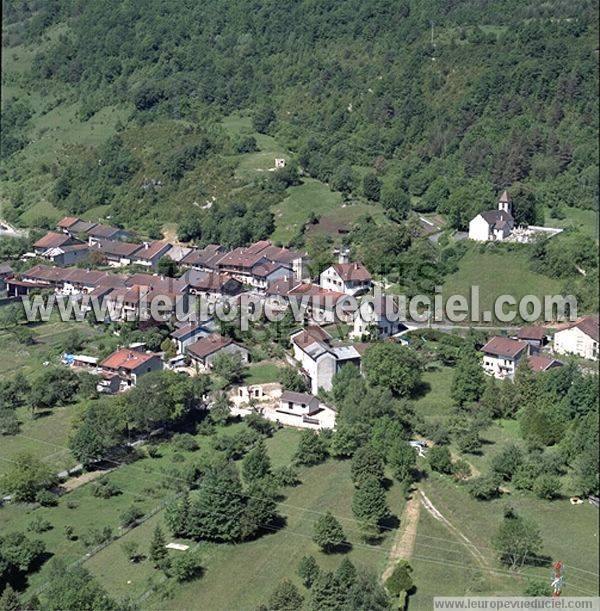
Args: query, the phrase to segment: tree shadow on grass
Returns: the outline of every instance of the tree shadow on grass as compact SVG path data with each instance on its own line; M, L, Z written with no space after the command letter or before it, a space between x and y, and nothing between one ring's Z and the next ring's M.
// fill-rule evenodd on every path
M411 399L416 400L425 396L431 391L431 384L424 381L420 381L416 386L411 394Z

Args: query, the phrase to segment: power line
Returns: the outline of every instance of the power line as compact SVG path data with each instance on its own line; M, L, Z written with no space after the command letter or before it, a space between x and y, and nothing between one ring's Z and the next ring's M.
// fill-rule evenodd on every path
M278 504L284 507L317 515L324 515L328 512L313 510L305 507L297 506L283 501ZM32 441L63 449L69 450L68 447L34 438L21 434L16 435ZM144 473L146 472L133 464L109 459L104 459L104 461L120 466L125 466ZM438 540L465 547L465 544L457 540L453 540L419 534L418 536L426 537L431 539ZM187 489L189 487L189 483L186 479L164 473L157 473L157 475L184 483ZM266 499L253 495L249 495L243 492L234 492L232 493L247 499L251 498L260 501ZM484 549L491 550L495 552L507 552L510 550L499 550L486 546L479 546L472 544L477 549ZM343 516L335 516L339 519L359 524L358 520L354 518ZM565 564L564 566L593 575L597 574L587 570ZM156 483L144 478L136 477L130 474L130 476L141 481ZM380 529L388 531L395 531L396 529L384 526ZM538 557L525 555L525 559L539 560ZM391 551L386 548L377 547L376 549ZM360 530L349 528L353 532L360 532ZM427 546L436 549L440 549L433 546ZM451 553L461 553L457 551Z

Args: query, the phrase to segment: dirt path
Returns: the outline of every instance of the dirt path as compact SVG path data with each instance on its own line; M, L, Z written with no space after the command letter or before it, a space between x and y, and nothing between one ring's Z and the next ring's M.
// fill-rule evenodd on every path
M402 558L409 559L413 552L416 538L421 505L420 498L415 490L415 492L407 503L402 514L399 528L391 548L386 568L382 575L382 581L385 582L394 570L397 560Z
M102 476L111 471L110 469L108 470L102 470L87 472L79 476L71 478L64 482L61 486L66 492L70 492L81 486Z
M471 554L479 565L486 568L491 568L487 560L475 545L435 507L425 493L421 490L419 490L422 504L433 517L444 525L451 533L455 535Z

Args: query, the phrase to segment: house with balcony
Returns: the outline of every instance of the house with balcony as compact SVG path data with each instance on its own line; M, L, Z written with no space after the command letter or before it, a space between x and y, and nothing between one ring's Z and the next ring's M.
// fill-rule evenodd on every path
M500 379L508 378L513 379L518 365L522 358L527 358L529 354L529 344L525 342L504 337L500 337L496 336L491 338L483 347L481 350L483 354L483 368L486 373Z

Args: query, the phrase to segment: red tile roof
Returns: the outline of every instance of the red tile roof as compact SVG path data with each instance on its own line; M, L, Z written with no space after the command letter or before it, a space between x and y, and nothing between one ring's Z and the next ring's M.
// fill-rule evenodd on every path
M79 217L69 216L63 218L57 223L57 227L59 227L63 229L67 229L71 227L73 225L81 220Z
M299 347L303 349L314 343L322 342L327 343L332 339L332 336L322 328L318 326L309 326L308 328L293 336L292 341Z
M157 256L162 252L166 252L167 249L171 246L169 243L161 241L156 241L149 243L145 243L141 245L139 250L135 254L135 259L150 260Z
M114 370L121 369L134 370L154 358L159 356L155 353L144 353L135 351L127 348L123 348L114 352L101 363L101 367Z
M528 344L524 342L503 337L492 337L482 349L484 353L502 357L515 358L528 348Z
M34 248L41 249L47 249L64 245L72 241L71 237L63 233L49 232L33 244Z
M517 335L518 339L527 340L536 340L540 341L544 339L546 332L545 328L540 326L534 326L530 327L524 327L520 329Z
M570 328L577 328L594 340L599 342L599 319L598 315L591 315L585 317L573 324Z
M368 270L359 262L355 262L353 263L339 263L333 264L333 267L344 282L353 281L366 282L370 282L372 278Z
M562 365L562 362L552 358L544 356L538 355L533 356L528 356L528 362L530 367L533 372L540 372L548 370L549 368Z
M222 336L215 333L202 338L195 342L187 346L186 350L198 358L203 359L207 356L216 352L221 349L234 343L231 338Z

